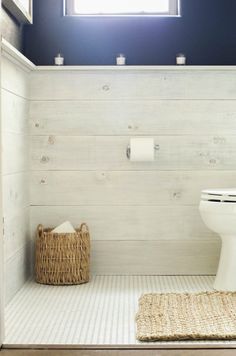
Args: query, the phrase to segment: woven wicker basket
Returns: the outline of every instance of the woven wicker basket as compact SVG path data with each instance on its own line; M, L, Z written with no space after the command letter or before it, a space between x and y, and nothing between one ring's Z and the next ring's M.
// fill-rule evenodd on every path
M85 283L89 281L90 249L90 237L88 228L86 224L82 224L79 229L76 229L76 233L52 233L52 229L44 229L42 225L39 225L37 229L35 260L35 274L36 282L44 284L57 285L72 285Z

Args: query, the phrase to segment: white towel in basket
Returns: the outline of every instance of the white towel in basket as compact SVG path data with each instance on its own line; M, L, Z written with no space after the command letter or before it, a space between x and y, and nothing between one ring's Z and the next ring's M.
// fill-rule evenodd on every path
M74 233L76 232L72 224L68 221L67 221L63 223L57 227L53 230L52 229L52 233Z

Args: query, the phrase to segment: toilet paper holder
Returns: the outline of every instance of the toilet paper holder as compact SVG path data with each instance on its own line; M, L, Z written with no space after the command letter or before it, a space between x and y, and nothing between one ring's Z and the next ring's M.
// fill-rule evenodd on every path
M130 159L131 151L130 145L128 145L126 151L126 155L128 159ZM154 146L154 150L158 151L159 149L160 151L160 145L159 144L155 144Z

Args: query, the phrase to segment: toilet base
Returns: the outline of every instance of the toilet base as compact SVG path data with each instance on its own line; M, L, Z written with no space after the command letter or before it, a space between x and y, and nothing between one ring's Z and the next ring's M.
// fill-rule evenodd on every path
M215 281L213 286L215 290L222 291L227 291L236 292L236 236L232 236L226 235L228 236L221 235L222 243L220 258L218 269Z

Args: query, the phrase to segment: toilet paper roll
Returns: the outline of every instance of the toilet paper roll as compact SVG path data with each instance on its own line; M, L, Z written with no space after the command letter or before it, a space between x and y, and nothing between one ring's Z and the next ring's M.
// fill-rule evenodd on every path
M131 138L130 141L130 160L136 162L147 162L154 161L154 139L152 138Z

